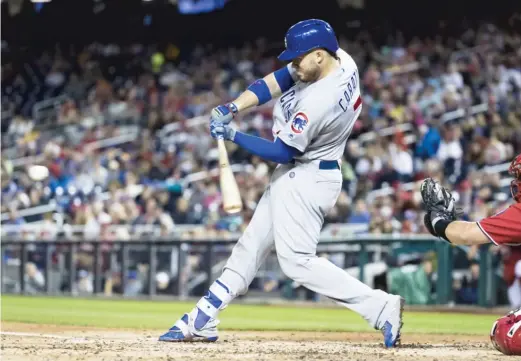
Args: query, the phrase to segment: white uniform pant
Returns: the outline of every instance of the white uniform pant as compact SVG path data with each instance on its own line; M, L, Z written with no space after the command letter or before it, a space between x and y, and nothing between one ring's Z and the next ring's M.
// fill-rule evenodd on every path
M239 274L243 279L245 284L230 291L236 294L244 294L270 251L275 247L280 266L285 275L311 290L328 297L357 312L376 328L381 328L385 319L382 310L391 296L380 290L374 290L325 259L316 256L316 249L325 215L334 206L341 191L342 177L339 169L319 169L319 160L308 163L295 165L280 165L274 172L269 186L262 197L248 226L234 248L225 268Z

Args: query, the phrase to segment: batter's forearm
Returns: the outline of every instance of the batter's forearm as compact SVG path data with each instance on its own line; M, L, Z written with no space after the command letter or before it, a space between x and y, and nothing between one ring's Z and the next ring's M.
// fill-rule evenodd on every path
M239 97L233 101L237 108L239 112L245 110L263 103L263 102L268 96L268 94L270 99L278 96L282 93L273 72L261 79L257 81L250 85L248 89L239 95ZM264 85L259 83L263 81L265 84L265 90ZM264 93L267 91L268 93Z
M489 243L490 241L483 232L480 228L476 222L454 221L449 223L445 230L445 234L448 240L452 243L458 245L475 245Z
M250 90L246 90L237 97L233 102L237 108L238 112L243 111L252 107L258 105L259 100L257 96L251 91Z

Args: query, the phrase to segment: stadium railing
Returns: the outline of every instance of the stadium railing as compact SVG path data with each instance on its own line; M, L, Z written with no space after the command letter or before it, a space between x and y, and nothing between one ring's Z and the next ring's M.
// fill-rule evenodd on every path
M125 130L124 134L108 138L101 139L88 143L84 148L85 151L89 151L122 145L128 143L135 141L139 135L139 128L136 126L127 126ZM45 160L45 156L43 153L35 156L22 157L13 159L12 158L11 163L14 168L18 168L40 163Z
M370 204L375 198L382 197L394 194L395 190L392 186L388 186L368 192L367 200ZM490 174L498 173L503 174L507 172L510 166L510 162L506 162L501 164L491 166L487 166L479 171ZM419 182L409 182L401 185L401 190L408 191L419 190ZM499 182L500 187L508 187L512 179L506 175L501 177Z
M88 228L84 225L71 225L63 222L62 218L53 219L53 223L47 223L43 221L39 221L22 224L2 224L0 228L0 234L3 238L7 237L14 241L22 241L28 239L41 239L43 234L48 234L47 240L58 241L70 238L79 239L85 239L84 234L88 232ZM162 226L151 224L122 224L120 225L105 225L104 229L107 234L117 234L121 231L129 232L129 240L140 240L141 235L156 236L162 235ZM368 224L362 224L330 223L325 225L321 233L322 239L349 237L355 234L368 233ZM190 234L190 237L194 237L193 234L200 234L206 230L208 226L204 224L175 224L173 229L168 232L168 236L181 238L185 234ZM28 215L39 214L40 210L35 207L19 211L19 216ZM240 232L228 232L226 237L233 239L237 239L241 236ZM56 205L40 206L41 207L50 207L45 209L46 212L56 209ZM4 213L2 218L8 219L8 213ZM28 211L22 214L23 211Z
M59 95L59 96L37 102L33 105L32 110L32 117L36 124L41 127L50 125L56 122L59 113L61 108L69 99L69 97L65 95Z
M27 293L27 281L26 268L29 261L36 258L43 268L42 272L45 283L42 287L41 293L61 293L65 295L72 295L71 290L78 278L78 251L88 252L92 258L93 295L102 295L106 286L103 282L114 272L120 272L122 290L129 280L129 265L136 262L129 257L130 250L134 255L139 254L139 260L147 264L147 284L145 294L151 297L157 295L156 278L158 270L158 251L167 252L176 257L174 268L181 270L184 265L183 255L196 253L200 255L201 287L207 289L216 276L216 268L223 269L216 265L227 257L237 238L231 237L226 239L174 239L154 238L149 240L127 241L85 241L81 239L74 241L69 240L49 241L42 240L22 241L4 238L1 245L2 263L2 292L17 292L23 294ZM445 242L440 241L429 235L372 235L368 234L349 237L331 237L322 239L318 246L317 255L343 255L343 269L352 268L348 260L357 259L358 278L365 281L366 268L371 262L370 255L375 253L373 246L385 247L389 253L398 248L406 249L417 247L434 251L436 255L437 269L434 275L435 303L442 305L450 304L453 300L454 254L455 247ZM498 284L494 256L486 245L480 248L479 255L480 272L478 291L478 306L490 307L497 305L497 290ZM178 272L173 289L169 296L178 296L186 285ZM54 275L69 284L69 290L64 292L52 287ZM57 276L55 267L62 267ZM19 287L9 288L15 282Z

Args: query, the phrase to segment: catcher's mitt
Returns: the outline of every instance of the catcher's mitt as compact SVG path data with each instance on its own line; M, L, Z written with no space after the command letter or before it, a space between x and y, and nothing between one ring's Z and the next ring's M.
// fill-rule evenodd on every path
M426 227L432 235L444 238L445 240L449 240L442 234L436 234L435 225L439 220L452 221L456 220L463 212L455 206L455 200L451 193L431 178L429 178L424 180L421 186L421 195L427 212L424 217L424 223Z
M451 193L431 178L426 178L423 182L420 189L423 202L427 212L442 213L445 217L442 218L449 220L455 220L461 212L455 207L455 200Z

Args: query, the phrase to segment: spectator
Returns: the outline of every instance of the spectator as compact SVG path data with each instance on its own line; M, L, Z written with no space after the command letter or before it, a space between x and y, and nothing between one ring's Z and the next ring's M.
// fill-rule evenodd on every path
M3 108L13 110L11 118L5 120L2 146L4 154L2 172L2 212L55 203L64 224L84 226L85 235L90 239L101 236L129 238L139 224L149 224L170 234L182 223L202 224L209 233L226 224L237 224L223 218L218 178L203 172L217 167L215 145L207 132L205 117L213 106L228 101L250 82L278 66L266 46L210 50L204 46L182 51L182 59L175 56L175 49L166 54L157 47L135 44L130 46L92 44L81 49L55 49L28 60L25 67L4 66L6 78L2 84ZM402 187L426 176L432 176L453 187L455 193L464 200L466 216L487 214L501 202L501 194L507 191L500 179L488 179L482 167L500 164L521 150L520 88L519 54L510 50L519 48L519 39L501 30L482 25L464 34L465 42L473 50L459 53L454 44L441 38L435 41L416 39L392 48L379 48L366 34L348 42L350 54L359 61L364 103L362 114L355 124L343 158L342 171L345 184L337 205L327 217L326 222L367 222L372 233L417 232L424 230L415 191L403 198ZM236 173L246 207L238 229L244 228L266 185L273 166L230 145L229 154L233 163L253 166L252 171ZM269 138L271 102L248 113L238 115L234 122L243 130ZM30 181L25 170L10 171L6 159L13 157L41 156L50 176L41 182ZM67 95L49 119L57 118L53 130L46 130L41 119L31 119L33 103L61 94ZM39 221L43 216L9 218L3 223ZM486 111L470 115L468 108L481 103L488 106ZM112 146L102 145L117 138L134 139ZM151 55L161 60L152 70ZM456 118L448 117L455 110L464 114ZM359 201L366 200L365 208Z
M432 273L436 271L436 260L433 254L428 253L424 257L420 265L416 266L411 265L407 265L400 267L390 269L387 273L387 278L388 292L399 294L404 297L408 305L424 305L432 303L432 294L431 289L432 287L430 278Z
M479 273L480 271L479 266L479 262L475 260L471 260L469 269L471 274L467 277L465 275L462 280L456 283L455 291L456 295L456 302L459 304L478 304L478 295Z
M389 145L389 156L392 162L393 168L397 175L397 180L401 182L408 182L412 181L414 169L413 164L413 160L411 155L405 142L404 137L402 133L397 133L395 136L395 141Z
M371 217L371 216L366 203L364 199L360 199L356 200L354 209L352 213L349 217L347 221L349 223L370 223Z
M423 160L435 157L438 151L441 141L441 136L439 130L431 124L427 125L429 126L424 125L420 127L421 140L418 142L416 150L416 156Z
M34 263L28 262L25 266L25 273L26 291L33 294L40 293L44 290L45 284L45 278L43 274L37 267Z

